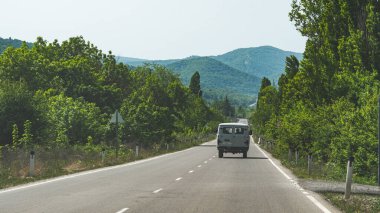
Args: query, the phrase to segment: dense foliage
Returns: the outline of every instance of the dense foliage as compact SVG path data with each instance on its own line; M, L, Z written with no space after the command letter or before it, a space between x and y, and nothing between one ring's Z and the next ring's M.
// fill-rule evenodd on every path
M193 94L200 96L202 96L202 92L200 84L200 75L198 71L196 72L195 72L191 78L189 87Z
M213 102L211 106L216 110L220 112L223 116L232 118L235 117L239 117L237 116L236 115L235 108L231 103L228 97L226 95L225 98L222 100L217 100ZM245 108L241 106L237 108L238 109L240 117L243 118L245 117Z
M36 144L56 146L66 146L90 144L112 144L115 136L115 127L109 123L112 114L118 108L125 121L123 125L118 127L124 132L120 137L127 142L134 142L146 143L149 147L152 143L169 142L178 134L189 134L213 131L218 122L222 121L223 117L216 112L211 110L198 95L193 94L190 89L183 85L178 77L166 68L162 66L145 65L132 70L126 65L117 62L112 53L105 54L91 43L86 41L81 37L74 37L60 43L56 41L49 43L40 37L30 48L25 42L19 48L9 47L0 56L0 145L23 146L27 143L30 147Z
M302 35L308 37L303 60L299 62L297 57L289 56L286 60L285 73L280 77L277 88L268 85L261 88L257 108L252 116L255 132L269 140L276 140L276 153L299 150L303 155L312 154L314 158L321 162L339 169L344 173L345 164L349 156L355 156L355 174L373 180L376 178L377 146L376 130L377 126L377 98L379 94L380 50L380 3L374 0L358 1L339 0L335 1L293 0L290 17Z

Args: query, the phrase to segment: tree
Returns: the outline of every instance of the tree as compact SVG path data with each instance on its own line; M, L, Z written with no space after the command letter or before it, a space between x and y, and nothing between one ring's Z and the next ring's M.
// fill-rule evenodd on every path
M22 138L20 138L20 144L24 147L31 147L33 144L33 136L31 132L32 127L32 123L28 120L26 120L24 124L24 133L22 134Z
M106 141L111 132L108 125L109 115L117 109L122 109L121 113L127 122L123 128L129 135L129 139L148 143L153 140L156 144L171 139L177 134L208 131L214 128L206 125L210 122L216 123L223 120L221 115L209 108L202 98L202 92L200 86L200 76L198 72L194 74L190 89L183 85L179 77L163 66L153 65L146 65L132 69L126 65L118 62L112 52L105 54L94 45L80 37L71 38L60 43L55 39L51 44L39 36L32 47L24 43L20 48L9 47L0 56L0 145L12 144L21 146L20 142L30 145L40 144L70 146L74 145L95 144ZM24 123L24 128L19 130Z
M40 94L47 99L48 103L48 113L47 111L48 122L51 128L49 128L49 134L52 140L58 145L81 144L85 144L88 136L95 138L96 143L99 143L104 137L106 125L108 120L105 116L95 104L86 102L82 99L75 99L62 94L49 97L49 94Z
M222 111L224 116L229 117L233 117L235 115L235 111L233 106L231 105L229 100L227 96L226 95L222 104Z
M265 131L265 126L271 119L273 117L278 115L279 107L279 100L278 91L272 86L266 86L261 92L260 90L260 95L258 98L257 105L256 109L253 114L253 121L251 121L254 126L254 127L258 133L263 134Z
M201 97L202 96L202 92L200 84L200 76L199 72L195 72L192 76L191 78L189 87L193 94L197 95Z
M36 103L32 93L28 91L26 85L22 82L18 82L0 81L0 144L3 145L10 144L12 141L12 133L13 125L22 126L26 120L30 120L34 124L31 133L37 136L41 136L42 132L40 130L46 126L44 118L42 115L43 112L39 110Z
M288 57L286 57L286 59L285 72L288 79L292 79L298 73L299 69L299 62L297 58L293 55L292 55Z
M261 84L260 91L264 89L265 87L270 86L271 86L271 83L269 79L265 77L264 76L261 82Z
M270 81L263 79L256 110L251 114L255 131L265 137L277 139L278 146L276 150L284 152L287 148L301 151L304 155L312 153L316 160L333 165L338 169L344 170L346 160L350 156L355 156L360 169L356 171L358 175L372 179L376 176L372 165L376 160L376 124L376 107L376 99L379 95L380 51L380 2L373 0L363 1L293 0L290 18L302 35L308 37L303 59L300 63L294 56L286 57L285 73L279 78L278 96L276 90L270 86Z

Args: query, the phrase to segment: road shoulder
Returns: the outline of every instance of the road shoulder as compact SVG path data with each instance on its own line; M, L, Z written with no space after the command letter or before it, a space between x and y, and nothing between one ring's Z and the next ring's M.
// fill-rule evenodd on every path
M272 163L279 171L280 172L301 191L307 197L324 212L330 212L334 213L337 212L341 212L341 211L323 198L322 196L315 192L305 189L299 185L300 181L290 170L283 166L279 160L275 158L269 153L259 147L254 141L252 137L251 136L251 140L253 141L254 146L260 150Z

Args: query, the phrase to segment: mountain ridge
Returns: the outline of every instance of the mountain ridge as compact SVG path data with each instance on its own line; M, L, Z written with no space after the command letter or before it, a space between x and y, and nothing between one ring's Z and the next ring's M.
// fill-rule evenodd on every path
M189 85L190 80L192 75L197 71L200 73L201 79L201 87L203 91L203 97L207 100L212 100L221 99L227 96L231 99L231 101L237 104L249 105L254 100L260 86L261 79L257 77L233 68L221 62L210 57L189 57L189 58L178 61L165 66L169 69L178 74L185 85Z
M0 37L0 54L5 51L6 48L11 47L17 48L21 47L21 46L24 41L17 39L12 39L11 37L7 38L4 38ZM27 42L25 43L30 47L32 47L33 43Z
M275 47L271 46L259 46L261 47L247 48L239 48L223 54L212 57L234 68L256 76L261 78L266 77L272 80L277 81L281 75L284 71L286 56L295 55L300 61L304 54L295 52L289 51L285 51Z

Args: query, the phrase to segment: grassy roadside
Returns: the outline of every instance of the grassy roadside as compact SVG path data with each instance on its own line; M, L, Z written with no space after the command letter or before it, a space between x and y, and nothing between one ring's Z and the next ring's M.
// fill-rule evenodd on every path
M369 213L380 212L380 196L367 195L361 194L352 194L350 199L346 200L344 199L344 195L340 193L332 193L328 192L330 193L322 193L323 197L328 201L343 211L349 213L362 212Z
M304 157L300 157L296 162L293 156L290 161L288 153L283 153L282 155L274 154L273 149L270 145L264 143L260 145L260 147L270 153L281 162L282 165L291 170L294 175L301 179L318 180L345 182L345 171L338 170L336 166L332 165L327 165L316 161L312 163L311 170L309 174L308 168L307 161ZM340 193L335 193L327 192L323 193L317 192L320 194L329 202L333 205L340 209L341 211L349 213L354 212L380 212L380 196L373 195L359 194L352 194L350 199L346 200L344 199L344 195ZM376 181L372 179L354 176L353 179L355 183L365 184L370 185L376 185Z
M137 160L144 159L164 154L186 149L214 139L215 134L209 134L195 137L184 137L173 143L159 145L155 144L150 147L140 148L138 157L136 156L134 147L121 146L117 153L113 147L106 147L104 151L104 158L102 158L102 151L103 147L93 145L89 147L83 146L65 147L61 148L49 149L46 147L35 147L35 175L32 177L29 176L29 150L9 150L6 152L0 149L0 189L2 189L18 185L36 181L75 173L83 171L122 164Z

